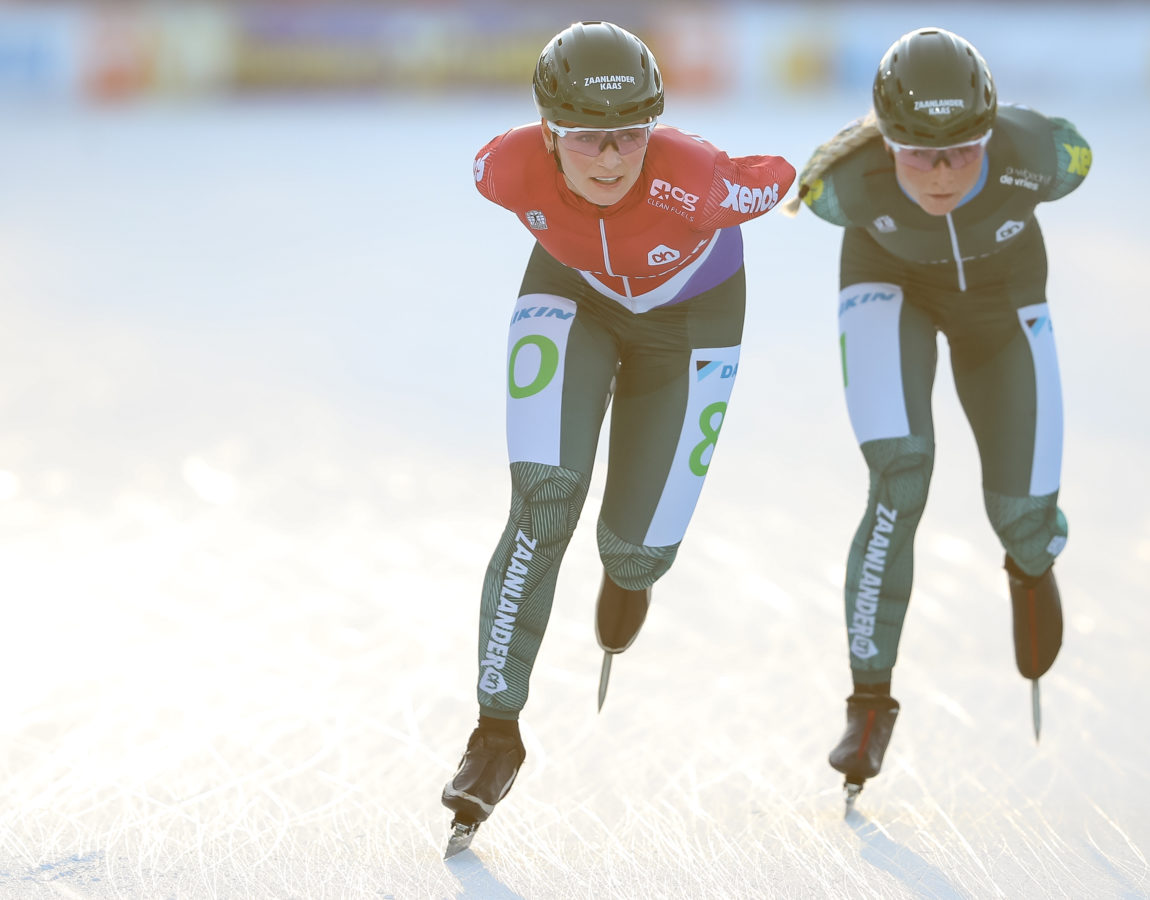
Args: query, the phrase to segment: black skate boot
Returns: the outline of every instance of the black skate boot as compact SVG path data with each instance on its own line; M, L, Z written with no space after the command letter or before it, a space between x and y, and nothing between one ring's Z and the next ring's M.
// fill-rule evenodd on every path
M496 805L509 791L526 756L515 721L491 726L491 720L481 717L479 726L473 731L456 773L444 787L441 800L444 805L455 813L452 823L452 833L445 855L445 859L467 848L480 824L488 818Z
M1036 742L1040 735L1041 717L1038 678L1047 672L1057 657L1062 642L1063 622L1059 591L1051 567L1039 576L1028 576L1007 554L1005 562L1012 604L1013 632L1017 668L1024 677L1032 680L1032 709Z
M847 728L841 740L829 755L830 765L845 776L844 789L847 811L851 809L865 781L879 773L884 755L890 740L899 708L898 702L886 693L873 693L861 692L857 690L847 698Z
M646 617L651 599L651 587L640 590L630 590L620 587L604 571L596 612L596 638L604 653L598 700L600 711L605 699L611 666L611 657L626 650L633 644Z

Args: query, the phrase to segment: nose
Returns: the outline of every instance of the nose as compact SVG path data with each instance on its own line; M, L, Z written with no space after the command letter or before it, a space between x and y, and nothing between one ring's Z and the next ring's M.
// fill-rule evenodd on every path
M614 165L620 160L622 155L616 142L612 136L608 135L600 145L599 150L598 160L610 166Z
M949 179L954 173L954 167L949 159L945 156L940 154L936 159L932 168L932 174L944 178Z

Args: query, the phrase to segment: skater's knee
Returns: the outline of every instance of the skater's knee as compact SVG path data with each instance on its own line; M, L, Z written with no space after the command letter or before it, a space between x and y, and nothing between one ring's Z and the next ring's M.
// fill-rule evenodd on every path
M1057 493L1040 496L1013 497L984 490L984 500L989 520L1006 552L1026 575L1037 576L1046 571L1066 544L1069 524L1057 504Z
M677 553L679 544L660 547L632 544L619 537L600 519L598 523L597 534L600 556L608 576L618 585L628 590L642 590L650 586L669 570Z
M589 477L582 473L561 467L529 462L513 462L510 467L513 487L511 519L518 522L527 521L531 523L532 538L546 545L566 542L573 534L587 494Z
M933 441L926 437L911 435L900 438L875 440L862 444L862 451L870 469L872 500L898 512L903 519L921 514L926 502L933 467L934 453Z

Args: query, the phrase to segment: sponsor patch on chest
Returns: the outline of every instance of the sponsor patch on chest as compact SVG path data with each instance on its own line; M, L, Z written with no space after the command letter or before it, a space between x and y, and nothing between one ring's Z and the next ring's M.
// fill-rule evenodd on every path
M649 252L647 257L649 266L659 266L674 262L681 258L681 254L679 251L669 247L664 244L660 244Z
M1013 238L1025 228L1025 223L1017 220L1008 220L1000 226L996 232L996 241L1001 243Z
M1047 174L1036 173L1024 168L1020 169L1008 166L999 179L1000 183L1006 186L1018 187L1033 191L1037 191L1051 182L1051 175Z

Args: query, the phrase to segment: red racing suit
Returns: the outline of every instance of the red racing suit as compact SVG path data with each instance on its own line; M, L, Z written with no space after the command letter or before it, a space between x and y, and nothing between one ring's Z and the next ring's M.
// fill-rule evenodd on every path
M482 195L513 212L536 238L508 326L507 431L513 497L506 527L486 571L480 604L478 701L483 715L515 719L526 703L530 677L552 606L558 569L586 499L605 411L611 406L609 456L596 537L606 577L626 590L645 590L672 565L704 483L738 369L745 305L745 277L740 224L769 211L787 192L796 172L781 156L730 157L701 138L658 125L649 139L638 180L618 202L600 208L570 189L537 123L512 129L488 143L475 158L475 181Z
M515 213L547 252L563 264L578 271L595 290L637 313L685 300L722 282L741 266L741 243L712 260L721 230L757 217L773 208L787 192L795 177L795 169L782 157L758 155L732 158L702 138L661 124L651 134L639 180L623 199L609 207L599 207L569 189L553 154L546 148L539 123L517 127L487 143L475 157L474 171L477 188L484 197Z

